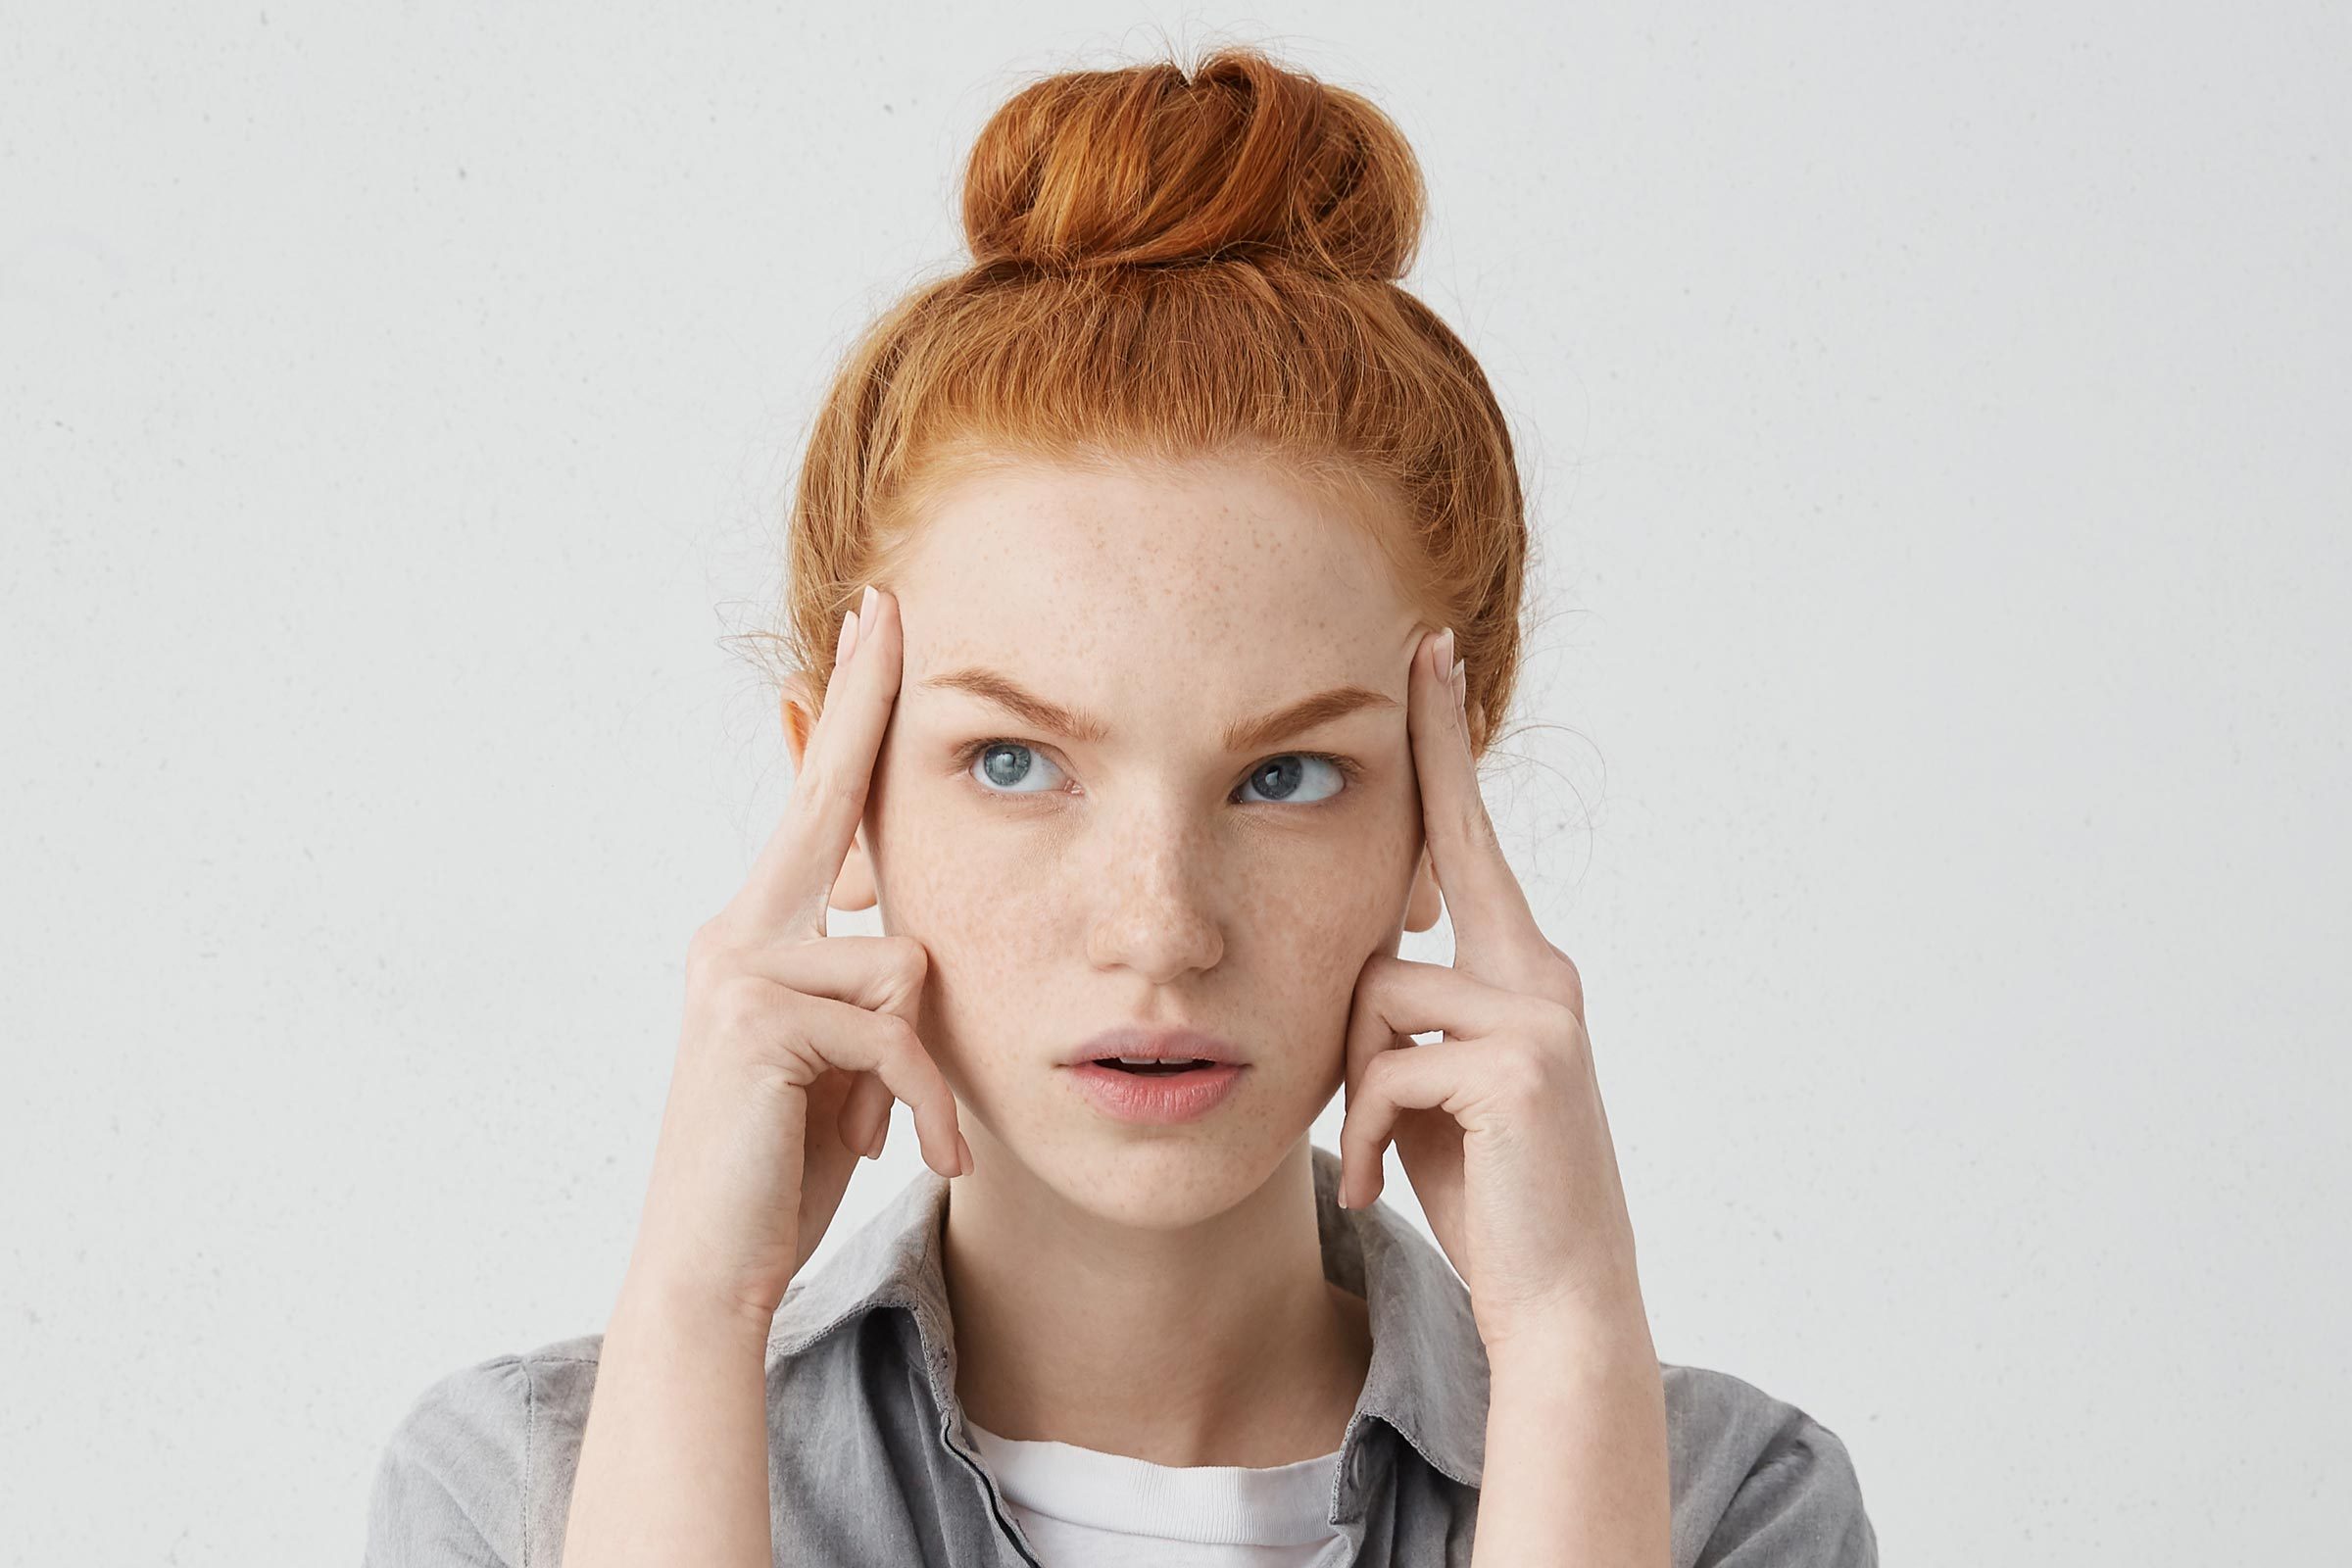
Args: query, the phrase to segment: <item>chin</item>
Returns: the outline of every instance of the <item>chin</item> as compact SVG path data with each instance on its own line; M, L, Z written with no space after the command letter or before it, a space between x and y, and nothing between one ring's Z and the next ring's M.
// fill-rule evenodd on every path
M1105 1122L1089 1137L1060 1137L1024 1158L1035 1177L1070 1205L1102 1221L1142 1229L1179 1229L1220 1214L1245 1200L1264 1183L1287 1145L1258 1149L1200 1127L1137 1130Z

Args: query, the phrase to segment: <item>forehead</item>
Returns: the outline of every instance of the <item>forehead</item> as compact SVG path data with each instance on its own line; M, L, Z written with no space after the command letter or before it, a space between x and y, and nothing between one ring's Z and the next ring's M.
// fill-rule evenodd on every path
M1411 619L1391 568L1365 529L1383 522L1349 514L1345 504L1267 465L1207 461L1179 468L1093 467L1007 462L969 469L943 485L920 519L896 589L905 604L910 655L919 619L941 638L978 631L994 646L1046 631L1040 615L1064 632L1140 638L1156 629L1195 638L1243 631L1285 643L1302 637L1383 637Z

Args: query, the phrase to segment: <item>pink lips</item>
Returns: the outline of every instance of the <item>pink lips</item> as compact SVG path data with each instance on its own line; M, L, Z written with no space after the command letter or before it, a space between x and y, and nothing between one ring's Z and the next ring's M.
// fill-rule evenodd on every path
M1128 1072L1088 1060L1068 1068L1077 1087L1099 1108L1119 1119L1143 1123L1180 1123L1202 1117L1228 1096L1246 1069L1240 1064L1230 1062L1154 1075Z
M1222 1063L1234 1063L1242 1061L1236 1047L1221 1038L1192 1029L1152 1029L1140 1026L1120 1026L1107 1029L1062 1054L1062 1063L1071 1065L1112 1057L1147 1057L1158 1060L1204 1059Z

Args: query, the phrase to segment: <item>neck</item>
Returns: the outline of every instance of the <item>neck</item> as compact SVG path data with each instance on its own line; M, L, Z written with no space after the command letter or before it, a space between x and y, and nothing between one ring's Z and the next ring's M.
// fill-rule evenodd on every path
M1139 1228L1071 1205L998 1147L984 1168L953 1184L942 1257L957 1350L956 1396L972 1422L1004 1438L1056 1441L1167 1465L1274 1466L1337 1450L1363 1385L1371 1348L1364 1301L1326 1281L1322 1267L1308 1141L1302 1137L1259 1190L1225 1211L1175 1228Z

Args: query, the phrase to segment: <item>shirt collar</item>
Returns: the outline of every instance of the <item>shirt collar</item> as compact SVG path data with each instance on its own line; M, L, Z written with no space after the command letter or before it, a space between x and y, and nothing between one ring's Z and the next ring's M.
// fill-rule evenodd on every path
M1465 1287L1435 1245L1383 1201L1356 1211L1337 1206L1338 1155L1310 1145L1319 1245L1326 1278L1366 1298L1373 1349L1351 1435L1366 1415L1378 1416L1396 1430L1427 1462L1459 1484L1480 1486L1490 1369ZM949 1181L926 1166L820 1268L792 1285L772 1321L769 1356L795 1356L854 1318L877 1307L902 1307L915 1323L934 1394L943 1412L954 1411L955 1348L940 1253Z

